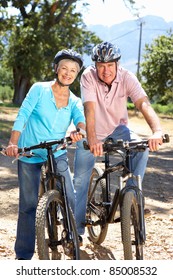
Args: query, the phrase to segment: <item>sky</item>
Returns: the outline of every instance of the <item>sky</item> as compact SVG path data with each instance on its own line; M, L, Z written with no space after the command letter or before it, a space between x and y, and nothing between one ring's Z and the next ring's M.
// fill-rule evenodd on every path
M127 7L125 7L123 0L104 0L104 4L102 0L89 0L83 2L88 2L90 5L85 13L81 11L81 5L79 0L78 8L83 15L83 19L86 25L94 25L101 24L107 26L111 26L122 22L128 20L136 20L138 17L134 17ZM140 8L140 14L139 12L140 17L148 15L152 15L159 16L163 18L168 22L173 21L172 2L169 0L136 0L136 7Z

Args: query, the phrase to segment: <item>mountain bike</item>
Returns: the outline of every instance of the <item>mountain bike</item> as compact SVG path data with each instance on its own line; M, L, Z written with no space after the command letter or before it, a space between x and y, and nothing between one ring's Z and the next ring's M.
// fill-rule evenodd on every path
M139 260L143 260L143 245L145 244L146 236L144 210L144 198L140 176L135 176L132 172L130 166L130 158L132 152L144 152L148 147L148 140L134 141L129 142L121 140L114 141L110 138L103 143L104 159L104 171L97 164L93 169L89 184L88 198L86 220L86 225L90 239L93 243L100 244L105 240L107 233L109 224L120 222L121 226L121 237L123 246L124 258L126 260L130 260L134 259ZM115 175L114 180L114 193L111 192L111 179L110 175L112 173ZM163 136L163 142L165 143L169 142L169 137L167 134ZM136 184L127 185L128 179L132 179ZM115 163L115 157L118 154L122 159ZM84 141L84 148L89 149L88 145ZM119 216L115 219L115 214L119 211ZM110 160L111 156L114 159L112 164Z
M36 240L39 259L43 260L56 259L60 260L69 259L78 260L80 259L79 242L74 215L69 205L67 195L65 183L65 178L61 175L56 173L56 167L55 163L54 152L60 149L64 149L73 143L70 137L66 137L60 140L42 142L37 145L22 148L18 150L20 156L32 157L36 155L32 152L36 149L47 149L47 162L43 164L41 171L40 190L38 204L36 212ZM0 148L1 153L5 153L5 149Z

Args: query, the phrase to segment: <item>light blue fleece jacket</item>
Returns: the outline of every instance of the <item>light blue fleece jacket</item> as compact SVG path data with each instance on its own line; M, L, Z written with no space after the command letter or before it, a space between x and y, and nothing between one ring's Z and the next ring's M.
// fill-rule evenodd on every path
M80 98L76 97L70 90L69 102L67 106L59 109L57 108L54 96L51 87L52 81L50 82L38 82L34 84L30 89L20 108L16 119L13 126L12 130L20 131L21 133L18 144L19 148L27 147L33 145L39 144L41 142L51 140L58 140L63 138L66 134L68 128L72 121L75 126L80 122L85 122L83 110L83 106ZM19 160L32 163L45 161L47 158L47 151L44 149L39 149L32 151L39 156L30 158L23 157ZM65 150L60 150L55 153L55 157L56 157L66 152Z

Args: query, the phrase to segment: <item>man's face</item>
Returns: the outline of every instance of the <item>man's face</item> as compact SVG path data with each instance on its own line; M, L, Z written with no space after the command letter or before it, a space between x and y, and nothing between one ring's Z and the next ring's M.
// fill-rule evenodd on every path
M96 66L98 77L104 82L109 85L111 84L114 79L115 79L117 70L116 63L117 62L108 62L104 63L100 62L96 62Z

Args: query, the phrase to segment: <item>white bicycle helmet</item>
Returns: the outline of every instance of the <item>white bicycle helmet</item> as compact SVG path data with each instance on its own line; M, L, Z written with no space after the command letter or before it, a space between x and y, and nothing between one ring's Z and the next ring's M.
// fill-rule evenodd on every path
M119 47L108 42L103 42L99 44L98 44L93 48L92 52L91 59L96 62L106 62L117 61L121 58L121 54L120 49Z
M54 67L58 64L60 60L65 59L70 59L75 61L79 64L80 68L80 70L83 66L83 60L81 55L75 51L71 49L64 49L60 51L55 55L54 60Z

